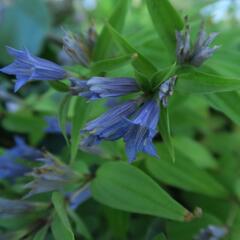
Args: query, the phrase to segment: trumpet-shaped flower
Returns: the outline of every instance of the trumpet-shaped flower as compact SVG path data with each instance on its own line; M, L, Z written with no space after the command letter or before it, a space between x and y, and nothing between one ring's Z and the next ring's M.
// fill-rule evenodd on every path
M17 80L15 86L15 92L17 91L29 81L34 80L59 80L63 79L67 77L67 72L63 68L56 64L50 61L31 55L28 50L17 50L13 48L7 47L8 53L15 58L14 62L4 68L0 69L0 71L6 74L12 75L16 75Z
M101 98L113 97L117 97L121 96L140 91L139 87L136 82L135 79L131 78L112 78L98 77L94 77L86 81L75 79L71 79L72 81L72 85L71 90L73 95L78 95L86 98L90 100L93 100Z
M136 116L131 120L125 120L128 124L126 133L123 138L126 144L126 152L130 163L135 159L138 152L144 152L149 154L153 156L157 156L157 154L152 141L157 132L156 128L159 120L160 110L159 103L155 99L151 99L146 101L136 114Z
M129 117L136 111L138 103L137 101L132 100L116 106L111 109L101 116L94 120L88 123L82 132L88 134L87 139L86 137L83 141L83 145L90 146L97 144L102 140L112 140L110 141L116 140L120 138L126 133L128 124L125 120L125 119Z

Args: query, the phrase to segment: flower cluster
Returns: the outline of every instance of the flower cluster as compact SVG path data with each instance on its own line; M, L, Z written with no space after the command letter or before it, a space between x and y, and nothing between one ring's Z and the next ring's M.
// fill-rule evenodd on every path
M89 147L98 144L103 140L114 141L121 138L124 140L126 147L126 152L130 163L135 159L138 152L143 152L156 157L157 153L153 144L153 139L157 133L157 127L159 120L161 107L167 107L168 103L168 99L173 93L177 77L172 75L168 79L161 83L158 89L145 90L140 88L137 81L133 78L122 77L114 78L94 76L87 80L77 78L72 76L60 66L54 63L44 59L32 56L27 50L23 51L8 48L9 54L16 58L12 64L1 69L0 71L9 74L16 75L17 81L15 85L15 92L30 80L59 80L67 78L71 81L70 94L83 97L90 101L105 98L112 99L128 95L133 93L138 96L131 100L116 105L111 108L105 113L96 119L89 122L81 132L85 137L82 142L82 146ZM218 47L216 45L212 48L209 46L218 34L213 33L208 37L202 26L199 32L198 38L194 46L191 46L190 35L190 29L187 23L185 32L176 32L177 44L176 51L178 65L189 64L198 67L215 52ZM90 67L90 61L96 38L96 34L94 28L90 28L86 37L79 37L67 32L63 39L63 49L74 62L88 68Z
M167 106L167 98L172 95L174 86L177 78L174 76L161 84L157 92L150 96L146 96L141 93L135 80L126 78L118 79L95 78L88 80L85 84L88 88L79 87L79 94L86 97L88 99L95 99L109 97L116 97L121 96L138 91L140 95L138 98L124 102L113 107L101 116L98 118L88 123L82 132L88 136L83 141L83 145L91 146L99 143L103 140L108 140L113 141L122 138L126 145L126 152L130 163L135 159L138 152L144 152L156 157L157 154L152 141L157 132L157 126L160 115L160 105ZM75 86L80 85L75 79ZM80 79L79 83L83 83Z

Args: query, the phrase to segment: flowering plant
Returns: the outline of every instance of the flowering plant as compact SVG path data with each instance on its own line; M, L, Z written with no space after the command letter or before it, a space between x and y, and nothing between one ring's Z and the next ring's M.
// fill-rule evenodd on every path
M69 31L76 26L78 8L70 1L64 5L36 0L37 5L46 16L42 20L32 2L20 0L9 5L4 3L2 25L18 21L10 16L12 12L19 13L20 9L37 14L34 20L45 30L31 42L23 33L24 44L8 41L6 50L1 49L7 58L1 60L2 85L0 92L2 104L0 111L3 115L0 132L8 140L1 143L4 148L0 160L0 182L3 192L0 198L0 239L32 239L36 240L53 239L71 240L76 239L95 239L218 240L223 239L236 240L240 236L239 229L240 210L239 203L239 165L237 159L239 155L239 137L240 109L236 104L240 100L239 43L236 33L227 26L225 30L201 18L193 11L185 9L169 0L151 0L139 1L119 0L108 19L103 22L101 18L106 10L94 2L82 4L89 10L81 11L81 24L88 30L79 32ZM237 43L229 43L225 36L229 30ZM45 46L32 47L45 41ZM87 16L94 18L94 22L88 21ZM196 6L200 13L203 6ZM24 29L33 29L31 24ZM21 36L20 29L15 38ZM60 25L65 25L59 33Z

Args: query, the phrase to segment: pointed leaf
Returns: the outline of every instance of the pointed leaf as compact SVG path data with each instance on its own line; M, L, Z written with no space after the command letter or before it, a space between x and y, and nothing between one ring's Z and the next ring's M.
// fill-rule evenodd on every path
M175 55L176 43L175 31L177 30L181 30L183 27L183 22L181 18L178 14L177 12L168 0L146 0L148 9L150 15L155 28L160 38L168 48L168 49L173 56Z
M92 240L93 239L87 227L83 221L76 212L69 208L68 211L69 216L74 223L75 223L76 231L87 239L90 240Z
M150 177L140 170L126 163L120 162L105 163L98 171L96 178L92 181L91 188L92 192L95 199L100 202L114 208L126 211L162 217L174 220L182 221L191 215L188 211L172 198L155 182Z
M178 137L173 140L175 148L183 155L191 160L200 168L215 168L217 167L217 163L216 161L211 155L207 149L202 145L196 141L188 137ZM187 152L186 150L186 145L188 148Z
M56 215L55 215L53 224L52 225L52 229L55 237L58 236L60 236L59 233L56 233L56 228L61 228L61 230L64 235L58 239L74 240L74 235L71 228L71 224L70 223L67 215L65 206L64 199L60 193L58 192L54 192L52 195L52 202L56 211Z
M33 239L34 240L45 240L46 234L47 236L48 226L45 226L37 232Z
M224 187L216 180L209 174L205 171L199 168L190 160L181 155L177 150L176 153L176 159L175 163L172 162L167 150L164 145L159 145L158 147L160 154L160 161L155 161L150 158L147 159L146 164L147 168L152 175L157 179L165 183L179 188L185 190L192 192L198 193L213 197L225 197L229 194Z
M71 96L70 95L66 95L62 100L62 102L60 104L58 115L59 121L59 125L61 129L63 135L67 143L68 143L68 140L66 130L66 126L68 115L69 108L71 100Z
M80 97L76 97L76 99L74 107L72 121L71 140L71 163L73 163L76 157L79 143L80 143L80 130L83 126L86 116L90 109L90 105L87 105L86 107L86 100Z
M227 116L233 121L237 124L240 124L240 108L238 104L236 104L240 102L240 94L237 92L228 92L224 93L220 93L210 94L206 95L206 97L211 106L219 111L223 112Z
M106 25L105 25L97 39L96 45L94 50L93 57L94 61L98 61L105 58L111 45L111 35ZM122 29L124 25L126 16L127 15L128 5L129 0L119 0L117 5L114 11L110 17L108 21L108 23L112 25L115 29L121 32Z
M122 36L113 28L109 25L108 26L109 30L111 33L115 41L124 52L126 54L130 54L133 56L132 59L132 64L136 71L140 72L148 78L148 80L149 82L153 74L157 72L157 70L155 66L136 49ZM144 84L146 83L142 83L140 84Z
M53 221L51 225L52 234L53 234L55 240L63 239L66 240L75 240L74 235L63 223L60 218L56 213L53 218Z
M177 90L182 92L191 93L204 93L225 92L240 89L240 78L226 77L221 76L219 75L211 74L191 68L186 69L186 70L179 72L179 78L177 82L176 89Z
M92 75L96 75L102 72L108 72L119 68L127 64L131 61L131 55L124 55L124 56L113 58L111 58L99 61L95 63L91 66L91 73Z
M175 162L175 154L174 147L172 141L169 118L168 109L163 107L162 106L161 112L159 125L159 129L164 142L165 143L167 147L173 162Z

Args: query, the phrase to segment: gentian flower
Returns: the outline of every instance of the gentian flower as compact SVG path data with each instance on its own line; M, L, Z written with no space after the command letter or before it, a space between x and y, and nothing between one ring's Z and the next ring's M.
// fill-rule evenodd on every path
M212 33L208 36L204 29L203 23L198 34L198 36L197 40L194 45L194 46L191 45L190 30L188 23L186 23L186 26L184 31L183 32L179 31L176 31L177 46L176 51L177 58L177 62L182 65L185 64L189 64L198 67L202 65L202 63L212 56L215 51L219 48L219 46L215 46L211 47L209 46L214 40L218 34L216 33Z
M138 152L144 152L156 157L157 155L152 141L157 132L157 125L159 121L160 111L160 106L167 107L168 101L168 97L172 95L174 86L176 82L176 77L174 76L161 84L157 92L152 95L147 97L144 95L139 97L135 100L128 101L113 107L100 117L88 123L82 132L88 135L83 141L83 144L87 146L92 146L99 143L103 140L113 141L118 139L123 138L126 144L126 152L130 163L135 159ZM101 84L98 85L98 79L95 83L95 88L88 88L86 91L89 99L93 99L99 97L116 97L137 91L141 91L137 87L136 81L131 79L131 84L127 84L123 81L121 86L121 81L113 83L114 80L110 80L109 87L105 83L104 79L100 79Z
M47 192L55 190L63 190L66 185L71 184L72 184L78 180L79 176L65 164L49 156L50 157L38 159L38 161L44 163L42 166L34 168L32 172L28 173L28 176L33 176L34 180L26 185L25 184L25 188L27 188L31 189L30 192L24 197L27 198L36 194Z
M89 29L86 37L82 36L78 36L70 32L66 33L64 37L63 38L63 49L68 56L73 60L73 63L83 65L84 67L88 67L90 63L90 59L92 54L92 51L95 45L96 37L96 32L94 27L90 27Z
M82 144L88 146L92 146L92 145L100 143L101 140L112 140L110 141L116 140L120 138L126 133L128 124L125 119L129 117L136 111L138 104L139 101L133 100L132 101L128 101L114 107L98 118L88 123L82 132L88 134L88 137L83 140Z
M59 80L63 79L67 77L67 72L63 68L56 64L50 61L37 57L33 56L26 50L17 50L13 48L7 47L8 53L15 58L14 62L4 68L0 69L0 71L6 74L12 75L16 75L17 80L15 86L15 92L17 91L29 81L34 80Z
M72 83L72 87L70 88L73 95L78 95L86 98L90 100L93 100L101 98L113 97L117 97L136 92L140 91L140 89L135 79L131 78L113 78L97 77L93 77L87 81L75 79L71 79Z
M227 229L225 227L221 227L210 225L206 228L201 230L198 235L193 239L196 240L219 240L223 238L227 233Z
M121 103L121 99L119 98L110 97L112 98L108 98L104 105L106 108L111 108Z
M1 156L0 157L0 170L1 168L0 175L0 179L14 179L18 177L22 176L30 170L26 165L17 161L18 159L27 160L31 160L29 161L35 160L40 157L41 157L41 152L37 150L26 145L26 143L19 137L15 137L16 146L5 151L5 153Z
M156 128L159 120L160 109L159 104L155 99L151 99L146 101L136 114L136 116L131 120L125 120L128 124L126 128L127 130L123 137L126 144L126 150L129 162L132 162L136 157L137 152L144 152L149 154L153 156L157 156L157 154L152 141L157 132Z

